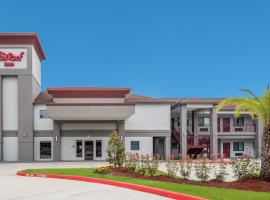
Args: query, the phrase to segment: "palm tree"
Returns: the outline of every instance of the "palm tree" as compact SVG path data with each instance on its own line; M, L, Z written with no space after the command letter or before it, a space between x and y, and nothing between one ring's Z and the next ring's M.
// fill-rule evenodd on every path
M244 92L251 96L251 98L232 98L226 99L219 103L218 107L217 105L217 110L220 110L225 106L231 105L236 106L235 111L235 117L239 117L240 113L243 112L248 111L250 115L253 119L257 119L261 121L263 123L264 129L262 139L262 144L261 149L262 147L261 160L261 165L260 178L264 180L270 181L270 92L269 85L264 92L264 93L262 97L257 97L254 93L247 89L242 89L240 90Z

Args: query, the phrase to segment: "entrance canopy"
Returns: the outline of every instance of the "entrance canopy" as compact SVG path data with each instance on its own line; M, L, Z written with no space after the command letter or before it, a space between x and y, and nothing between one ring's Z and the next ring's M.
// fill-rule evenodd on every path
M48 112L49 117L55 120L124 120L128 118L135 113L135 104L126 102L125 99L126 95L130 92L130 88L100 88L94 87L78 88L74 88L49 88L48 92L52 97L52 101L46 104Z
M128 118L135 113L135 104L131 103L48 103L47 106L48 113L51 118L55 120L124 120Z

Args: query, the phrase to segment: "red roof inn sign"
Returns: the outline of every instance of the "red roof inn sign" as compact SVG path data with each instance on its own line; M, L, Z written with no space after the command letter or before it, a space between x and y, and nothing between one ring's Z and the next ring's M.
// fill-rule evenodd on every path
M26 63L27 59L26 54L27 54L26 49L0 49L0 68L4 68L8 69L13 68L26 68L27 64Z

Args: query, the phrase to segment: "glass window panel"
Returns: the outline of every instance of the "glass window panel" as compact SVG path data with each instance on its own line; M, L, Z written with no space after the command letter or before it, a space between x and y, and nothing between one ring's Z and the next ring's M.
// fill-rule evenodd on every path
M131 150L139 150L140 149L139 145L139 141L131 141Z
M40 118L43 119L49 118L47 110L40 110Z
M101 140L97 140L96 143L96 157L102 157L102 141Z
M51 141L41 141L40 144L40 159L51 159Z
M76 143L76 156L78 157L82 157L82 140L77 140Z

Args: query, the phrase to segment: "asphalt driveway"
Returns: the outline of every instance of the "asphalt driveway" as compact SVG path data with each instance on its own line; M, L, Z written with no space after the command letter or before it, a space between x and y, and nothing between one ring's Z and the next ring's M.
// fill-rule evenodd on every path
M15 176L16 172L19 170L31 168L76 168L93 167L106 164L107 163L95 162L61 162L57 163L54 162L50 163L0 163L0 200L37 200L35 199L43 200L65 200L69 199L76 200L93 199L128 200L138 200L136 199L145 200L157 200L168 199L159 196L131 190L107 185L98 184L67 180L55 179L38 178Z

